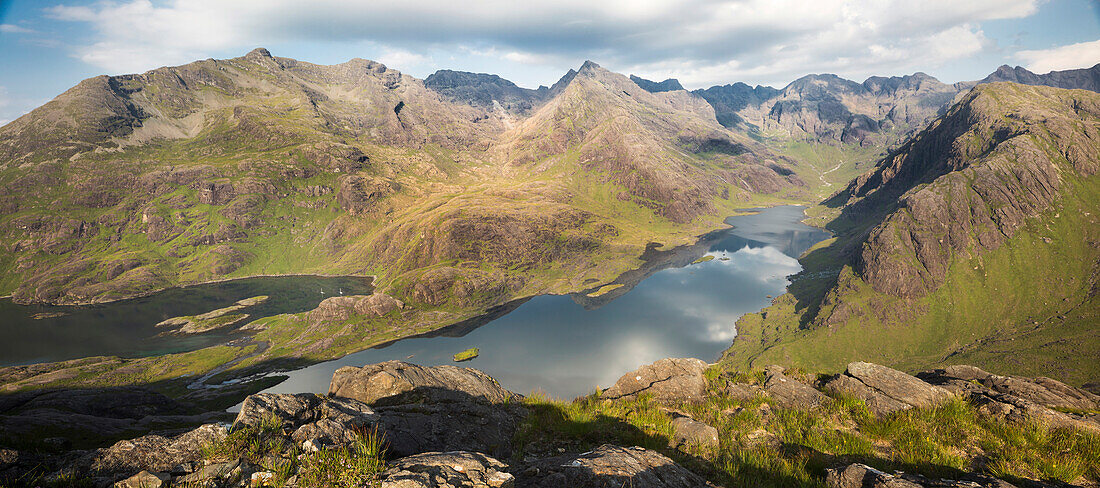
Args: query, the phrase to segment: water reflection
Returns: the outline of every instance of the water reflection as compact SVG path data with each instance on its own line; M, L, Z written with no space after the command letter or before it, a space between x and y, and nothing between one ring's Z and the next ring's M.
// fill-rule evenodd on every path
M344 365L356 366L398 358L425 365L452 364L451 355L469 347L480 347L481 356L464 364L487 372L511 390L527 393L538 389L558 398L570 398L613 383L620 375L643 364L667 357L697 357L713 361L729 344L736 332L733 325L740 316L769 305L770 297L783 293L788 283L786 277L800 270L796 257L828 234L800 223L802 207L776 207L753 215L733 217L727 221L736 227L706 236L703 248L685 248L686 255L663 256L664 262L689 266L647 271L613 300L600 303L580 297L540 296L521 304L515 310L459 337L444 335L406 339L379 349L372 349L290 373L287 381L267 391L280 392L325 392L334 370ZM690 265L704 251L715 259Z
M62 306L18 305L7 299L0 300L0 366L18 365L102 355L133 357L188 351L222 343L234 336L231 331L218 331L197 335L160 335L165 329L154 327L156 323L171 317L194 315L231 305L237 300L266 294L271 298L263 303L241 311L250 315L249 321L282 313L293 313L311 310L323 299L334 294L368 294L372 292L371 279L351 277L283 276L252 278L169 289L146 297L88 306ZM36 314L58 315L35 320Z

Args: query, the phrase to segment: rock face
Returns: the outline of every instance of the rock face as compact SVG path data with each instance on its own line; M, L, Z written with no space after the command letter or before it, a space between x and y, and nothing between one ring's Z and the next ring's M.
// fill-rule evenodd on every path
M526 411L524 407L509 403L520 396L502 388L493 378L478 370L451 366L424 367L398 361L391 361L357 368L347 367L337 370L330 385L330 395L353 398L373 405L380 417L380 425L386 436L390 455L409 455L429 451L470 450L503 457L511 455L512 438Z
M1086 390L1072 387L1058 381L1046 377L1032 378L994 375L972 366L950 366L918 374L921 378L946 390L964 397L979 406L979 410L985 414L1016 421L1035 419L1057 426L1081 428L1100 432L1100 415L1094 413L1100 409L1100 396ZM1090 413L1069 413L1055 409L1065 410Z
M658 453L638 447L627 448L606 444L590 452L552 457L535 463L519 474L516 485L533 487L616 488L627 486L638 488L688 488L713 487L710 483Z
M455 451L451 452L430 452L409 456L395 461L383 475L381 486L387 488L510 488L515 486L513 475L507 472L507 466L493 458L476 452Z
M503 388L491 377L478 370L451 366L424 367L399 361L389 361L359 368L343 367L335 371L328 394L338 397L352 398L374 406L397 405L403 404L477 400L492 403L502 403L518 398L515 394Z
M845 374L839 375L825 383L826 390L838 394L848 394L865 401L869 409L877 415L885 415L915 407L928 407L950 399L952 395L947 390L927 383L917 378L893 369L869 363L855 362L849 364Z
M602 396L609 399L634 398L644 393L653 395L656 401L668 403L703 401L707 387L704 372L708 366L704 361L693 358L666 358L623 375L614 385L603 392Z

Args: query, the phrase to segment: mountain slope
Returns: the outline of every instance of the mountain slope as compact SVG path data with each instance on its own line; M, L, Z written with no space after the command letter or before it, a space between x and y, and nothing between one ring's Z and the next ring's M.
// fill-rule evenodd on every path
M797 277L790 292L761 314L749 314L738 323L739 335L724 359L735 364L763 364L783 358L814 366L842 364L853 357L871 358L909 369L969 361L1017 372L1038 372L1078 383L1097 374L1096 365L1071 359L1100 355L1094 327L1100 312L1097 283L1100 278L1100 228L1096 221L1100 206L1100 182L1095 174L1100 164L1100 95L1092 92L996 83L978 86L943 116L827 203L840 209L829 225L839 236L804 256L805 271Z
M0 289L25 302L81 303L132 296L179 284L262 274L297 273L372 274L407 303L458 310L464 315L523 295L580 290L595 281L607 281L634 264L648 242L681 243L721 224L721 217L765 194L774 201L798 194L800 184L773 154L717 125L709 105L684 93L653 96L625 78L591 64L566 74L554 87L530 92L493 76L440 71L427 83L364 59L326 67L279 57L260 48L241 58L204 61L132 75L92 78L0 130L0 218L4 248L0 249ZM481 270L459 265L465 262L483 263Z

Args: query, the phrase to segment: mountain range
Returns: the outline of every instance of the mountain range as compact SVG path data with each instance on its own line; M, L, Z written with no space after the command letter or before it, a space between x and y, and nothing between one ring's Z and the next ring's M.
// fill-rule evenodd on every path
M532 295L592 292L641 264L645 250L689 244L740 209L785 203L812 204L807 220L837 235L803 255L804 270L770 308L739 321L737 338L723 359L729 366L783 364L835 370L856 356L911 370L962 361L1081 383L1098 371L1072 357L1100 353L1092 326L1097 318L1096 162L1100 160L1096 88L1100 67L1045 74L1003 67L982 81L945 84L923 73L855 82L832 75L808 75L781 89L734 84L687 92L675 79L657 83L613 73L589 61L548 87L527 89L494 75L441 70L422 80L364 59L324 67L255 50L242 57L161 68L140 74L91 78L0 129L0 291L20 303L93 303L136 296L173 286L248 276L301 273L372 275L377 283L375 296L327 302L315 311L255 321L255 342L141 359L100 358L2 371L6 390L53 384L120 385L137 377L189 396L180 374L246 376L262 370L330 359L378 343L451 325Z

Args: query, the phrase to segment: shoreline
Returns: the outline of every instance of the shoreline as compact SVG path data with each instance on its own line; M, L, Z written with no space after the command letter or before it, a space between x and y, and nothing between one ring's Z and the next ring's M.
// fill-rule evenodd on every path
M376 288L377 275L337 274L303 273L278 273L274 274L260 274L196 282L154 289L147 292L109 300L62 302L38 302L22 303L12 300L15 305L24 306L59 307L78 307L107 304L146 297L169 290L178 289L257 278L302 277L335 278L366 278L371 280L370 286ZM0 300L7 299L12 299L13 295L9 294L4 296L0 296Z

